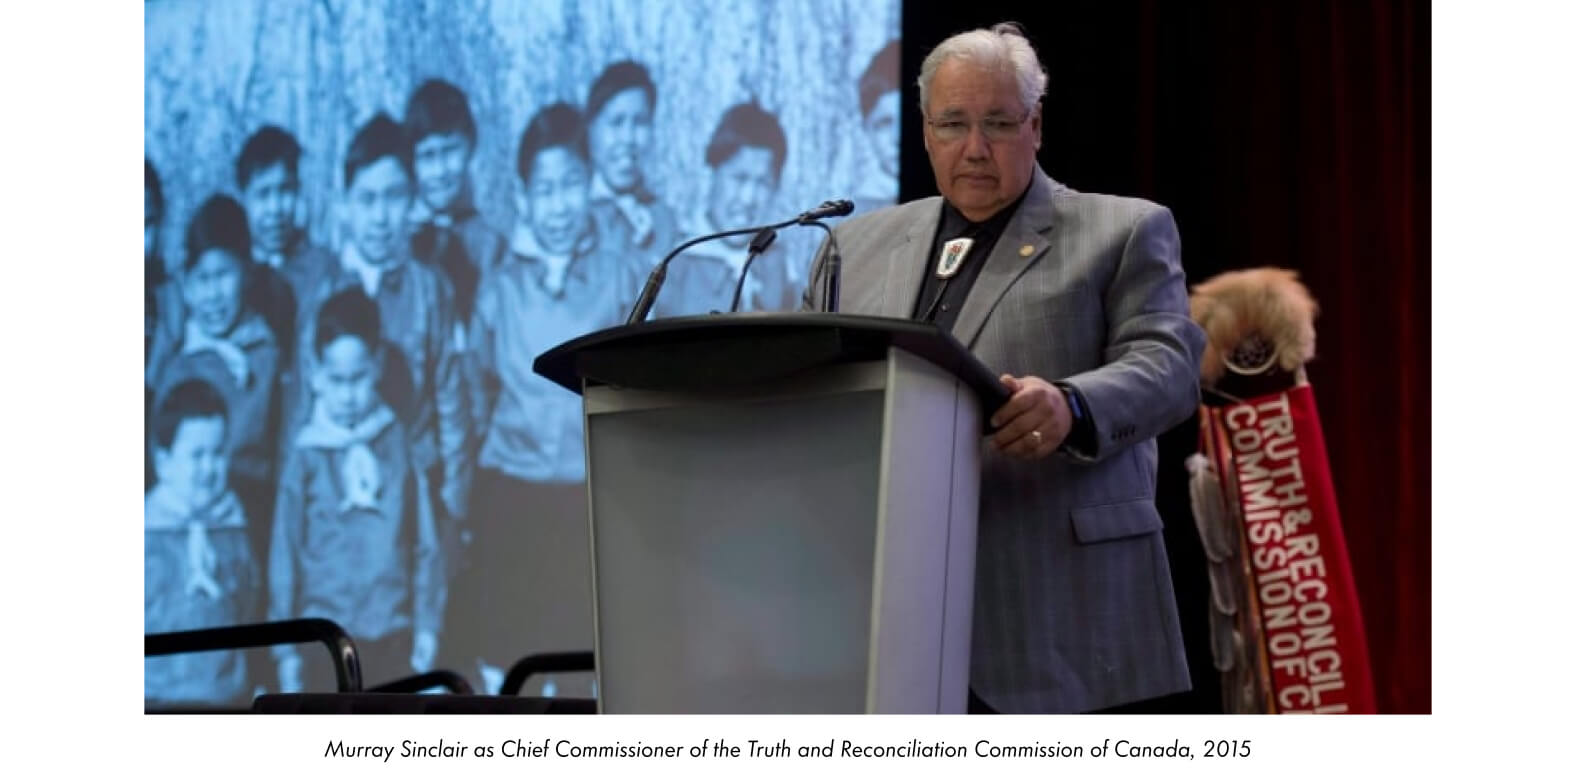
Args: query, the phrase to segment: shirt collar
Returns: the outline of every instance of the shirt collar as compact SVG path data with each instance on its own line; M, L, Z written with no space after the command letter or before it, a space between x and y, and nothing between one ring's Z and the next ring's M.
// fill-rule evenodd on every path
M597 247L598 237L596 222L588 213L587 232L578 239L571 253L552 253L539 242L530 226L523 220L517 222L510 240L510 249L515 256L531 265L538 281L550 294L561 295L568 281L582 270L575 270L576 266L584 263L585 257Z
M643 182L637 182L635 186L628 190L622 191L615 191L605 180L601 174L594 171L590 188L590 199L595 200L603 200L616 201L622 198L627 198L632 202L643 206L648 205L655 200L655 196L645 188Z
M411 208L410 219L415 225L430 223L445 228L451 228L465 222L480 213L474 204L468 183L463 185L452 204L444 210L436 211L427 205L419 196Z
M593 200L613 200L619 197L620 193L615 192L605 181L600 173L594 173L591 183L590 190L590 198Z
M277 270L283 268L286 259L282 252L266 252L260 249L254 248L252 253L254 263L261 266L267 266Z
M528 259L565 260L578 256L582 256L593 250L597 244L597 235L596 220L587 213L588 219L586 231L576 242L570 253L556 253L546 248L536 237L533 229L523 220L517 221L510 240L510 248L517 256Z
M233 492L228 490L204 509L196 509L166 484L158 482L145 496L145 530L174 530L185 529L194 524L207 528L236 528L245 526L245 513Z
M340 265L346 274L353 276L369 296L375 297L381 288L398 290L403 270L399 268L404 264L404 259L396 259L394 264L386 266L373 265L364 260L353 242L347 242L341 252Z
M1008 223L1016 213L1026 196L1032 183L1010 204L983 222L971 222L951 202L943 199L941 230L955 237L969 231L976 238L988 237L997 240L1005 230Z
M267 265L277 270L282 269L285 264L302 246L305 240L304 233L301 229L296 229L278 252L268 252L256 247L252 251L253 263L261 265Z

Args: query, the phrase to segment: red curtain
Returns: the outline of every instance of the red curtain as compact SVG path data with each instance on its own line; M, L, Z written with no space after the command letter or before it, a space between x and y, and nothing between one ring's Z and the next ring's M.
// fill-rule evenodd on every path
M1246 60L1234 61L1217 117L1239 112L1247 127L1215 151L1240 153L1245 167L1235 170L1236 194L1214 201L1238 231L1219 268L1272 264L1298 269L1321 306L1317 361L1308 367L1328 440L1329 455L1368 634L1381 712L1430 712L1431 680L1430 337L1427 7L1408 3L1331 3L1245 5Z

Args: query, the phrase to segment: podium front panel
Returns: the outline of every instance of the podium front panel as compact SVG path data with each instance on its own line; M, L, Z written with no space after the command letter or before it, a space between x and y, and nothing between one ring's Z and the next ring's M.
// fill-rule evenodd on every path
M715 712L862 712L866 706L874 561L882 448L885 363L863 363L769 388L690 395L588 388L586 394L589 465L601 708L608 713Z

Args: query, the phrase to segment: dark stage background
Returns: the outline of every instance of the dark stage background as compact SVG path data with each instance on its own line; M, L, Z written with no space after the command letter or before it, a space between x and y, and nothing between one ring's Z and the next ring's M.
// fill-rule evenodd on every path
M1320 303L1317 359L1308 367L1327 437L1329 456L1364 615L1380 712L1425 713L1431 710L1431 547L1430 476L1429 7L1416 2L1193 2L1065 1L1031 6L1019 3L906 4L904 21L902 200L936 194L922 142L915 82L924 53L951 33L1008 19L1024 23L1050 74L1040 163L1052 177L1076 189L1149 198L1175 211L1190 285L1226 270L1269 265L1296 269ZM1198 427L1190 422L1162 438L1160 495L1196 688L1166 704L1179 711L1218 711L1218 688L1209 659L1204 559L1188 509L1184 457L1194 449Z

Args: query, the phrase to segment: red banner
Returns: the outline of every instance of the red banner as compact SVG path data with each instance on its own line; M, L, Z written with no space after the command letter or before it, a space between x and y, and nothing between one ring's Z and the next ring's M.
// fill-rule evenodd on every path
M1271 683L1269 711L1285 713L1375 713L1375 698L1363 624L1329 470L1324 440L1311 388L1305 385L1220 408L1205 407L1201 439L1235 511L1240 515L1242 542L1251 578L1250 607L1256 619L1261 666Z

